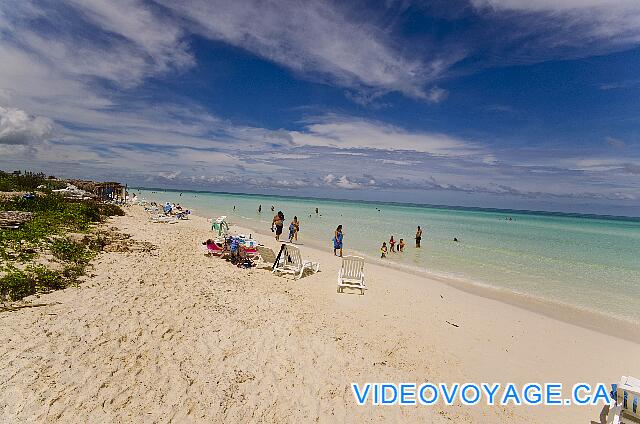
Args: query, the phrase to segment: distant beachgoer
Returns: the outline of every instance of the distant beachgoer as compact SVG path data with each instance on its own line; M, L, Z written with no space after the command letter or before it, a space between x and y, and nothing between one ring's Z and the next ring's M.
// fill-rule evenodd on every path
M383 242L382 246L381 247L381 258L385 258L387 254L387 247L386 242Z
M334 233L333 244L334 242L334 257L337 253L337 250L341 251L339 256L342 257L343 255L343 238L342 225L338 225Z
M259 205L258 209L258 213L261 213L261 205Z
M283 231L284 219L284 214L280 211L273 217L272 224L272 231L274 231L274 226L275 228L275 237L276 241L279 241L279 238Z
M292 243L295 232L295 225L293 221L292 221L289 226L289 232L288 239L290 243Z
M294 216L292 224L293 222L294 226L294 232L293 237L296 242L298 239L298 233L300 229L300 222L297 217L298 216Z
M459 242L459 241L455 236L453 239L454 242Z
M163 207L164 214L166 215L170 215L173 208L169 202L167 202Z
M405 244L403 239L401 238L399 241L398 247L398 251L403 253Z
M392 234L389 241L390 249L388 249L392 252L395 252L395 243L396 243Z
M272 212L276 210L275 209L273 205L272 204L271 209Z
M420 226L418 226L415 238L416 244L416 248L420 248L421 246L422 231Z
M319 209L317 206L315 209L315 213L318 214L319 213Z
M234 204L233 208L234 212L236 210L236 206Z

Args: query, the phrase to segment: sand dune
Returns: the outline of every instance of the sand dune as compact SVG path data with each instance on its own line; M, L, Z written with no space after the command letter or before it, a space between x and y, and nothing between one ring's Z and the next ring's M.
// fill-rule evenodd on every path
M89 277L78 287L41 296L36 302L47 305L0 314L0 422L367 422L496 422L582 423L599 422L600 408L553 408L478 406L356 407L350 382L418 382L511 381L612 382L625 373L640 375L640 366L614 358L640 358L640 346L468 293L434 281L373 265L367 265L368 289L366 296L335 293L335 279L340 260L327 253L302 246L303 255L322 262L321 272L298 281L275 276L265 269L242 270L222 260L203 256L199 243L210 235L206 220L197 216L174 225L149 223L141 208L132 207L127 215L109 222L136 240L154 243L156 250L103 253L94 263Z

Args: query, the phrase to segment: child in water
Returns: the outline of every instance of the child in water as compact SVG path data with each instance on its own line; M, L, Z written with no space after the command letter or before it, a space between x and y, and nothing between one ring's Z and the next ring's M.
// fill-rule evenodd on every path
M398 251L403 253L405 244L403 239L401 238L399 241L398 247Z
M387 253L387 247L386 242L383 242L382 246L381 247L381 258L385 258Z

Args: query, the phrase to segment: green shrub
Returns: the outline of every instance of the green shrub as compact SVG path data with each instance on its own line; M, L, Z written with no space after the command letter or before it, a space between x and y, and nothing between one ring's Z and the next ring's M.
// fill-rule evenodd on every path
M32 276L23 271L17 270L12 270L0 279L0 297L9 299L10 300L18 300L35 293L36 291L36 283Z
M119 206L90 201L68 199L44 189L46 195L36 195L34 199L15 198L0 202L0 211L5 210L32 212L33 218L14 230L0 230L0 270L7 272L0 280L0 298L14 300L18 300L35 293L63 288L76 281L83 273L88 262L108 243L104 235L88 235L81 241L76 241L60 236L70 232L77 233L88 232L94 224L101 222L107 216L121 216L125 213ZM0 191L31 191L41 184L52 188L54 184L59 182L47 180L43 174L27 174L17 176L0 172ZM53 271L42 265L28 266L22 270L15 267L15 263L27 263L35 257L39 251L48 250L64 264L64 271Z
M93 253L87 245L73 241L67 238L63 238L61 239L56 239L51 242L50 250L55 257L66 262L82 263L86 263L93 257Z
M110 204L106 203L107 204L100 204L99 206L100 214L106 216L124 216L125 214L124 210L119 206L114 204Z
M43 185L46 181L46 176L41 173L37 174L31 173L27 173L16 175L3 172L0 172L0 191L31 191L36 189L39 185Z
M63 274L58 271L51 270L42 265L38 265L29 269L31 276L34 280L36 284L36 291L40 293L48 292L49 291L62 289L66 287L68 282Z

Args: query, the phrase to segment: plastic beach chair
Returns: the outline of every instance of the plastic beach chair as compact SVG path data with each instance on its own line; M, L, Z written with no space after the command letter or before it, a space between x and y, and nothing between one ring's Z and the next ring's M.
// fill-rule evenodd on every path
M341 267L338 274L338 285L337 289L338 293L341 293L345 287L347 288L360 289L362 296L366 287L364 281L365 280L364 269L364 259L356 256L343 256Z
M315 272L319 272L319 262L303 261L299 250L296 246L282 244L273 266L272 271L274 273L279 273L292 274L296 279L301 278L305 269L310 269Z
M609 412L607 419L607 424L640 423L640 380L632 377L623 376L618 386L614 390L614 398L611 402Z

